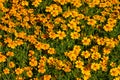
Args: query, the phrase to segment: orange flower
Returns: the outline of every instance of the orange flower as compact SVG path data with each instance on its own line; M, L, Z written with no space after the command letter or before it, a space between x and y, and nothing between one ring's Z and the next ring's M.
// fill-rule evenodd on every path
M111 51L111 49L106 47L104 48L103 49L103 54L105 55L110 53Z
M87 51L83 51L81 55L85 57L85 58L89 58L90 57L90 53L86 50Z
M31 60L29 63L30 65L34 67L35 66L37 66L37 61L35 60Z
M83 62L79 60L80 61L77 61L75 62L76 66L74 67L78 68L82 68L84 64Z
M29 52L28 56L30 56L34 55L35 52L33 50L29 50Z
M55 39L57 36L58 35L53 32L50 32L49 35L50 38Z
M88 19L88 23L86 24L93 26L96 24L96 20L92 19Z
M64 71L66 72L70 72L71 71L70 67L65 65L63 68Z
M91 69L94 69L92 70L96 71L100 69L100 64L96 63L92 63L91 65Z
M112 62L110 64L111 67L115 67L116 65L116 63Z
M110 74L113 76L118 76L119 73L117 72L119 72L117 68L113 68L111 69L110 70Z
M90 44L91 40L89 38L85 37L84 37L82 41L83 45L87 45L86 46Z
M15 68L15 73L18 75L22 74L23 70L19 68L17 68L16 70Z
M4 40L5 43L9 43L12 42L12 39L8 37L5 39Z
M12 48L13 50L17 45L15 41L11 41L13 42L8 43L8 47Z
M14 62L10 61L12 62L9 62L9 66L10 68L14 68L15 66Z
M42 44L43 43L39 42L35 45L35 48L37 48L37 50L41 50L42 48Z
M44 75L44 76L43 80L50 80L51 79L51 75Z
M23 44L23 40L19 39L18 39L15 41L18 46L22 45Z
M57 34L60 40L62 40L65 36L66 38L66 35L64 31L58 31Z
M105 25L103 28L106 32L110 32L113 31L113 26L109 24Z
M70 35L72 39L78 39L80 36L81 35L77 32L72 32Z
M6 56L2 55L1 51L0 53L0 63L3 62L7 61L6 60Z
M49 48L48 53L51 54L55 54L56 52L54 48Z
M38 70L39 73L45 73L46 71L47 70L43 67L40 67Z
M92 59L99 60L97 59L101 58L101 54L97 52L92 53L92 57L91 55Z
M26 73L28 77L32 77L33 74L32 71L27 71Z
M5 54L8 56L14 56L14 53L9 51Z
M8 71L11 71L7 68L6 68L3 70L4 74L9 74L10 72Z
M79 53L81 51L81 47L78 45L74 45L74 46L73 50L77 50Z
M43 44L42 47L43 50L48 50L50 46L49 44Z

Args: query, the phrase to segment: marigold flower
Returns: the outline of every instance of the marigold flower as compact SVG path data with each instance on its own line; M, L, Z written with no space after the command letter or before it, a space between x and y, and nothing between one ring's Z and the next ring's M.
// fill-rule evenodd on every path
M99 70L100 68L100 64L96 63L92 63L91 65L91 69L95 71Z
M111 69L110 70L110 74L113 76L118 76L119 73L117 72L119 72L117 68L113 68Z
M107 32L111 32L113 30L113 26L108 24L104 26L103 29Z
M5 62L7 57L0 52L0 63L3 62Z
M82 54L81 54L83 57L88 58L90 57L90 55L89 51L85 50L87 51L82 51Z
M82 68L84 64L83 62L79 60L80 61L77 61L75 62L76 66L74 67L78 68Z
M36 67L38 62L35 60L29 62L30 66L33 66L34 67L35 65Z
M84 37L82 41L83 45L87 46L88 45L90 44L91 40L89 38L85 37Z
M9 51L5 54L8 56L14 56L14 53Z
M33 74L32 71L27 71L26 73L28 77L32 77Z
M93 26L96 24L96 20L92 19L88 19L88 23L86 24Z
M10 72L11 71L7 68L6 68L4 69L3 70L4 74L9 74Z
M16 68L15 71L16 74L18 75L22 74L23 70L20 68Z
M81 35L77 32L71 32L70 36L71 36L72 39L78 39L80 36Z
M51 54L55 54L56 52L54 48L49 48L48 53Z
M66 35L64 31L58 31L57 34L59 39L62 40L65 36L66 38Z
M93 54L91 55L92 59L99 60L97 59L101 58L101 54L97 52L93 52L95 53L91 53Z
M44 75L44 76L43 80L50 80L51 79L51 75Z
M9 62L9 66L10 68L14 68L15 66L14 62L10 61L12 62Z

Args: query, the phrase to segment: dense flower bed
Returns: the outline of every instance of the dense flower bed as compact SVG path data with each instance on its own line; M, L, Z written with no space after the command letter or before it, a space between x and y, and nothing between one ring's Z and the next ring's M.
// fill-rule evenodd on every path
M0 80L120 80L120 0L0 0Z

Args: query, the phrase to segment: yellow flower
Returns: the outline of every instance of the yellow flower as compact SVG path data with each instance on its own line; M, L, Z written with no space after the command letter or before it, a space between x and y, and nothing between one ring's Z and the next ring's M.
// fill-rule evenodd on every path
M40 42L38 42L35 46L36 49L37 47L37 50L41 50L42 49L42 45L44 45Z
M113 68L111 69L110 70L110 74L113 76L118 76L119 73L117 72L119 72L117 68Z
M73 29L77 32L80 32L81 31L80 26L78 26Z
M22 31L23 32L15 33L15 36L23 39L26 37L26 33Z
M11 41L13 42L8 43L8 47L12 48L13 50L17 45L15 41Z
M100 64L96 63L92 63L91 65L91 69L95 71L99 70L100 68Z
M49 12L50 12L54 9L53 8L52 6L46 6L46 10L44 11Z
M60 40L62 40L65 36L66 38L66 35L64 31L58 31L57 34Z
M50 32L49 35L50 38L55 39L57 36L58 35L53 32Z
M50 80L51 79L51 75L44 75L44 76L43 80Z
M120 42L120 35L118 35L118 39Z
M76 80L83 80L80 78L76 78Z
M113 31L113 26L109 24L106 24L103 28L106 32L110 32Z
M87 51L82 51L82 54L81 55L86 58L89 58L90 57L90 53L86 50Z
M12 62L9 62L9 66L10 68L14 68L15 66L14 62L10 61Z
M91 55L92 59L99 60L97 59L101 58L101 54L97 52L92 53L92 57Z
M112 80L120 80L120 76L116 77Z
M83 79L86 80L90 80L88 79L92 76L90 75L88 75L84 74Z
M79 52L81 51L81 47L78 45L74 45L73 51L76 50Z
M94 52L98 52L98 46L96 46L98 45L94 46L89 50L94 53Z
M87 75L92 75L90 73L90 69L85 67L83 67L81 68L82 74Z
M28 2L26 1L22 1L22 6L28 6Z
M83 19L84 19L85 15L84 17L84 14L78 14L77 18L78 20Z
M29 63L30 65L34 67L35 66L37 66L37 61L35 60L31 60Z
M66 18L70 16L72 14L71 11L66 11L61 15L65 18Z
M5 39L4 38L4 42L7 43L11 43L12 41L12 39L8 37Z
M30 56L34 55L35 52L33 50L29 50L29 52L28 56Z
M34 2L32 2L32 6L33 5L36 7L38 7L39 3L43 1L41 0L34 0Z
M28 77L32 77L33 74L32 71L28 70L30 71L27 71L26 73Z
M14 53L9 51L5 54L8 56L14 56Z
M54 48L49 48L48 53L51 54L55 54L56 52Z
M65 24L61 24L61 28L66 31L68 30L68 26Z
M98 45L104 45L105 43L104 38L97 38L96 40Z
M82 6L81 0L71 0L71 2L75 7L80 8L78 7Z
M19 76L16 76L16 80L24 80L24 78Z
M44 50L48 50L50 46L49 44L44 44L40 47Z
M110 64L111 67L115 67L116 65L116 63L112 62Z
M7 61L6 60L6 56L4 56L0 51L0 63L3 62Z
M4 74L9 74L10 72L11 71L7 68L6 68L4 69L3 70Z
M69 57L71 61L75 61L77 57L76 55L72 53L73 54L69 53L69 56L67 57Z
M19 68L16 68L15 71L16 74L18 75L22 74L23 70Z
M76 66L74 67L78 68L82 68L84 64L83 62L79 60L80 61L77 61L75 62Z
M45 73L46 71L47 70L43 67L40 67L38 70L39 73Z
M23 44L23 40L19 39L18 39L15 41L18 46L22 45Z
M88 19L88 20L87 24L93 26L96 24L96 20L92 19Z
M77 32L71 32L70 36L71 36L72 39L78 39L80 36L81 35Z
M84 37L82 41L83 45L87 46L88 45L90 44L91 40L89 38L85 37Z
M63 68L64 71L66 72L70 72L71 70L69 66L65 65Z
M110 53L111 51L111 49L106 47L104 48L103 49L103 54L105 55Z

